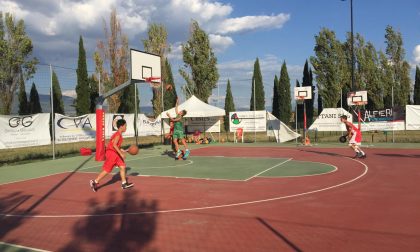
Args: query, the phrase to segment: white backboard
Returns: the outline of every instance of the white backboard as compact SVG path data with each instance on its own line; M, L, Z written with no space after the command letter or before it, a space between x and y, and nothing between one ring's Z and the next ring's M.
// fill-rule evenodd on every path
M145 81L146 79L151 77L160 79L152 80L152 82L160 82L161 72L161 60L160 56L153 54L140 51L134 49L130 49L131 69L131 79L136 81Z
M349 92L347 96L347 102L348 106L362 105L366 105L368 103L367 92L368 91L357 91L353 92Z
M306 86L304 87L295 87L294 90L294 94L295 100L297 100L302 99L299 97L303 97L303 99L312 99L312 91L311 86Z

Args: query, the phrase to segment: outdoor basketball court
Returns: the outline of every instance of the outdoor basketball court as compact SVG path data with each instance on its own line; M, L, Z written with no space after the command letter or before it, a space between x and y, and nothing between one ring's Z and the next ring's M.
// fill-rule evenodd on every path
M351 159L352 153L345 148L279 147L272 144L257 147L243 143L243 145L218 145L193 149L191 159L176 161L164 153L166 148L143 149L140 154L127 159L129 179L136 185L127 191L121 189L118 175L107 177L97 193L92 192L88 183L100 170L101 163L95 162L92 157L78 157L1 167L0 188L0 250L21 251L26 249L56 251L141 251L339 251L419 251L420 226L419 197L420 185L418 181L420 171L415 162L420 157L418 150L368 149L369 158L360 160Z

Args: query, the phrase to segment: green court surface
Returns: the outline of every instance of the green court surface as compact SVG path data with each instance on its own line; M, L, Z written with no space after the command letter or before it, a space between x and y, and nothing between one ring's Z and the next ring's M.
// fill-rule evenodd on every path
M142 152L139 156L128 156L126 162L128 170L128 174L132 176L157 176L204 179L219 179L237 181L245 181L255 177L279 177L304 176L328 173L334 171L335 167L327 164L299 161L286 158L266 158L210 157L192 156L186 160L175 160L167 155L163 155L161 150L157 149ZM64 158L56 160L37 162L19 165L0 167L0 184L40 177L66 172L80 172L97 173L101 171L102 162L96 162L93 155L90 157L80 157ZM118 173L118 169L114 169L114 173Z
M44 252L46 250L40 250L26 247L12 244L0 242L0 251L5 252L42 252L40 251Z

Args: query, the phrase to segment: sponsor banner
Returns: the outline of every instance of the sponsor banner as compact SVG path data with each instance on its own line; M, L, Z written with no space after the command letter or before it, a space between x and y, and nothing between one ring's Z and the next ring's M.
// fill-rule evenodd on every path
M297 138L301 135L292 130L286 125L269 112L267 112L267 125L268 129L267 132L267 136L274 137L276 138L276 142L279 143L286 142Z
M197 130L201 132L208 132L215 133L220 132L220 122L219 117L194 117L190 118L187 118L187 129L189 133L194 132Z
M123 133L123 137L135 137L134 124L135 119L134 118L135 114L106 114L105 117L105 124L106 122L105 131L105 135L106 139L110 139L110 138L118 129L116 124L119 119L123 119L126 120L127 124L127 129L125 133Z
M139 114L138 117L138 125L139 129L138 134L140 136L160 136L161 134L161 116L157 117L156 119L150 118L143 114ZM168 128L167 132L169 132L169 126L168 124Z
M42 113L38 114L19 116L10 116L0 115L0 149L13 148L28 147L33 146L46 145L51 144L50 129L49 131L50 114L46 113Z
M392 108L388 108L379 110L372 110L362 109L360 110L361 120L361 131L375 131L380 130L378 131L399 130L405 130L405 112L404 107L396 107ZM357 110L352 110L353 118L353 123L356 125L358 122Z
M55 142L59 144L62 143L66 143L86 141L94 141L96 136L96 114L88 114L76 117L70 117L59 114L55 114Z
M349 121L352 121L352 115L347 111L341 108L324 108L321 113L314 122L309 128L309 130L324 131L346 131L346 128L344 124L340 121L340 117L343 115L347 115Z
M407 105L406 108L406 130L420 130L420 105Z
M229 120L230 132L236 132L237 128L242 128L244 132L265 132L266 130L266 112L265 110L263 111L246 111L230 112L229 115Z

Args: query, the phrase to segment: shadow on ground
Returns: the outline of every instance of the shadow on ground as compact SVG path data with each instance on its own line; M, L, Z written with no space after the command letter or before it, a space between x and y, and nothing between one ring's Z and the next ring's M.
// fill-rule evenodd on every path
M134 251L158 251L148 245L154 238L157 225L157 214L135 214L141 212L154 212L158 210L158 202L154 200L149 201L138 199L140 193L133 188L123 192L123 198L117 199L116 192L110 192L105 203L97 200L93 200L89 202L90 216L81 219L74 225L72 233L72 241L64 247L59 251Z

